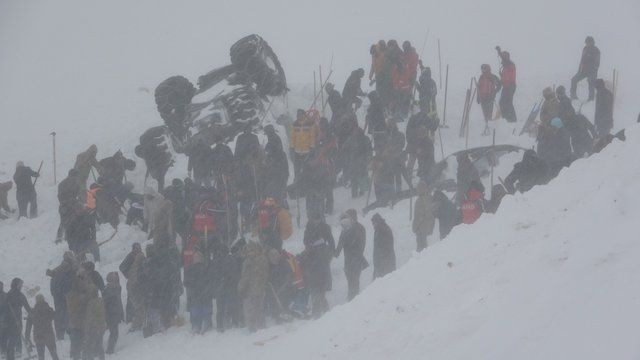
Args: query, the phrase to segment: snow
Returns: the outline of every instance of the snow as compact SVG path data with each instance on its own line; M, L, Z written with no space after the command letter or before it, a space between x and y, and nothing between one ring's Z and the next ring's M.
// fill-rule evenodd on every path
M496 131L496 142L531 148L533 139L515 136L545 86L568 84L576 69L585 35L593 35L602 52L601 77L610 78L613 67L621 71L613 130L627 127L637 119L640 74L638 41L640 4L636 0L597 1L412 1L359 0L230 2L191 1L187 2L114 0L109 2L3 0L0 9L0 181L9 180L18 159L35 168L42 159L45 163L38 187L40 215L37 219L0 221L0 279L7 285L15 275L24 279L31 303L37 291L50 295L45 270L58 264L67 245L53 243L59 220L51 159L51 131L57 131L58 181L64 177L79 152L96 142L101 159L120 149L131 158L139 135L150 126L161 124L152 96L154 87L168 76L182 74L194 81L212 68L228 64L228 48L238 38L254 32L263 36L279 56L292 89L288 108L278 99L271 110L276 114L308 106L312 99L312 72L322 63L325 75L333 58L333 81L339 90L352 69L369 67L369 45L380 38L410 39L419 52L427 29L429 33L423 58L438 82L437 39L441 42L443 66L450 65L447 129L442 129L444 156L465 148L465 140L457 137L468 79L478 75L480 64L487 63L497 72L496 44L511 52L519 71L515 104L520 122L516 126L500 120L490 124ZM429 249L417 255L408 217L407 200L390 209L378 209L394 231L399 270L372 283L371 267L362 274L363 293L346 305L346 285L340 257L332 263L334 290L328 295L332 310L320 320L276 325L252 335L241 329L193 337L185 326L142 341L141 334L122 334L114 359L203 358L279 358L380 359L384 358L483 359L638 358L640 349L637 345L640 251L635 241L636 191L640 169L634 156L640 151L639 128L629 128L627 143L615 142L598 156L578 161L547 186L505 199L496 215L485 215L474 225L457 227L445 241L430 238ZM134 241L144 242L147 236L122 224L115 238L102 247L101 274L114 271ZM336 213L327 219L338 237L338 212L365 206L363 197L352 202L346 189L336 191ZM484 127L478 105L472 105L469 147L489 145L492 138L479 136ZM145 170L141 160L129 179L141 190ZM166 178L186 175L186 161L181 156ZM368 231L367 258L372 259L370 215L360 220ZM294 252L301 250L301 229L285 245ZM504 160L495 173L504 177L515 159ZM98 239L107 239L112 231L106 224L99 230ZM592 120L593 103L587 103L582 110ZM586 83L579 86L580 98L586 98ZM61 342L60 354L67 354L68 342ZM438 96L440 113L443 107L443 87ZM440 157L440 142L436 141L436 158ZM260 346L253 343L274 338ZM13 190L9 201L15 205Z

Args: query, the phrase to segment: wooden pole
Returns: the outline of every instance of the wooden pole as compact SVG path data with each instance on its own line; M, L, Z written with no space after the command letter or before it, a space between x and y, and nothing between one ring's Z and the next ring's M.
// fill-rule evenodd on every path
M316 73L314 70L313 75L313 83L314 89L313 87L314 98L312 106L315 110L317 97L316 78Z
M440 44L440 40L438 37L438 57L439 75L439 89L442 89L442 77L441 60L441 55Z
M492 149L491 156L491 191L493 191L494 181L494 169L496 160L495 151L495 145L496 131L497 130L493 129Z
M325 105L324 98L324 93L323 88L324 90L324 85L321 84L320 92L321 102L321 113L323 118L325 116L324 109L324 103ZM319 69L319 76L321 82L323 78L322 75L322 67L320 64Z
M445 85L444 103L443 110L443 120L442 127L447 127L446 124L446 112L447 106L448 86L448 82L449 68L449 64L446 65Z
M55 131L50 133L51 137L52 135L53 147L53 169L54 181L54 185L57 185L57 174L56 155L56 133Z

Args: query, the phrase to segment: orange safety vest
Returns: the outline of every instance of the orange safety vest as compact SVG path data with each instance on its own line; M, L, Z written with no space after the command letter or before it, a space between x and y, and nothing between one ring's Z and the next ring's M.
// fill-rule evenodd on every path
M97 209L96 208L96 197L97 193L100 189L101 188L97 187L96 188L88 190L87 189L86 203L85 205L86 209L93 210Z

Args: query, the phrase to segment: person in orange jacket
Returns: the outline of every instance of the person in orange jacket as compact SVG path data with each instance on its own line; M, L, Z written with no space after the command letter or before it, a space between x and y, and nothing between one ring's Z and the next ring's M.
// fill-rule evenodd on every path
M300 173L307 158L310 152L316 145L317 128L313 120L309 118L304 110L298 109L297 114L297 118L294 122L292 128L292 132L290 140L290 152L293 160L295 179L298 180Z

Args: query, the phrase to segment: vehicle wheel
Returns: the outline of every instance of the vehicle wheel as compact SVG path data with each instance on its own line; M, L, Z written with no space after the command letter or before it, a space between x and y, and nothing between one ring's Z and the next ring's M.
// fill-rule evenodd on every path
M240 75L256 85L258 93L264 96L278 96L283 94L286 90L286 79L284 71L279 60L272 49L265 40L259 36L254 34L245 37L236 42L230 49L230 55L232 63Z
M183 138L186 134L188 126L185 122L188 116L187 108L191 103L192 99L196 92L195 88L189 80L182 76L174 76L165 80L159 84L155 91L155 101L160 115L171 132L179 138Z

